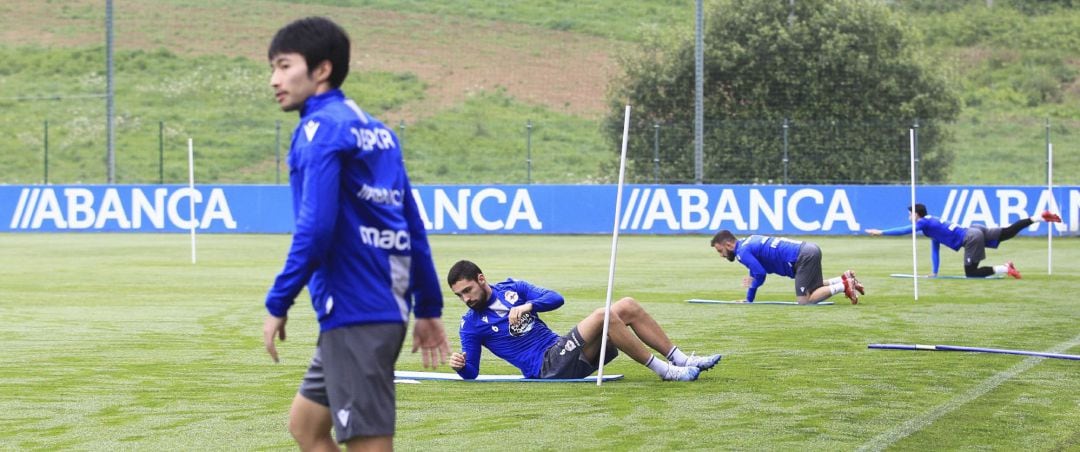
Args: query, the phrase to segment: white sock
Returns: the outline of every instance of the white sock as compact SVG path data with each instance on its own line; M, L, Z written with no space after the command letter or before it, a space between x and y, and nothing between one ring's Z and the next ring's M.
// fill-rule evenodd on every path
M839 276L827 280L826 279L825 284L830 286L838 283L842 284L843 280L843 276Z
M1040 214L1039 216L1034 216L1030 217L1030 220L1035 223L1039 222L1044 221Z
M828 285L830 290L830 294L834 295L838 293L844 293L845 288L843 282L841 278L834 278L829 280Z
M683 353L676 345L671 350L666 357L669 362L678 366L684 366L688 359L688 356Z
M996 275L997 274L1006 274L1008 270L1006 265L996 265L992 267Z
M655 356L651 356L649 360L646 364L647 367L655 372L658 376L664 377L666 374L670 366L666 361L660 360L655 359Z

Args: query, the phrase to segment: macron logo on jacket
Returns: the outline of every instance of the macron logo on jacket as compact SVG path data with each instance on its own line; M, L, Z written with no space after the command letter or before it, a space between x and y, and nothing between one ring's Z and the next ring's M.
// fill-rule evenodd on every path
M304 125L303 129L308 141L310 142L313 140L314 136L318 129L320 124L314 120L310 120Z

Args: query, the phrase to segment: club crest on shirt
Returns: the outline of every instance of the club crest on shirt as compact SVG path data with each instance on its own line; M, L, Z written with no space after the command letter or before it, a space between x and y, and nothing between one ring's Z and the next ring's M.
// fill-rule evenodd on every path
M511 304L515 304L518 300L519 298L517 292L511 291L508 291L504 292L504 298L507 302Z

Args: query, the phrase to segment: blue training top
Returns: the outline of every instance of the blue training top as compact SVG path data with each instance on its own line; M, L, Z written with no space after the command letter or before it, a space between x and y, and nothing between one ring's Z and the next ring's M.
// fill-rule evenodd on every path
M481 346L488 348L491 352L518 368L526 378L540 378L545 351L557 342L559 338L540 318L538 313L555 310L564 304L564 299L562 295L552 290L533 285L525 281L508 279L503 282L491 285L492 293L486 309L482 312L471 309L463 315L459 332L462 350L466 355L466 365L456 372L464 379L475 379L479 374ZM510 308L532 302L531 320L525 321L522 327L525 331L518 336L512 335L509 326L509 312Z
M757 288L764 284L766 277L768 273L794 278L795 274L794 266L803 242L780 237L774 237L758 235L752 235L737 242L734 252L737 260L749 269L749 274L753 279L747 291L746 301L752 302L756 295Z
M276 278L266 297L265 305L271 316L284 317L302 288L307 284L322 331L353 324L407 322L415 298L415 316L423 318L441 317L443 300L424 226L411 191L398 140L393 131L363 111L339 89L308 98L300 112L300 122L294 132L288 158L295 230L284 268Z
M963 244L968 228L927 215L917 220L915 224L915 230L920 231L927 237L931 238L931 258L933 274L937 274L940 262L939 251L939 245L943 244L956 252ZM883 235L903 235L912 233L912 226L909 224L881 231Z

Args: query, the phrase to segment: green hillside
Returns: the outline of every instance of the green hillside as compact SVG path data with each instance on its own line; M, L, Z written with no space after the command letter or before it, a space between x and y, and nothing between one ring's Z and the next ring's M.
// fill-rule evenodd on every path
M619 71L615 56L634 49L644 35L661 30L691 30L694 13L692 3L661 1L528 2L513 6L476 0L454 2L369 0L281 1L263 0L129 1L115 5L116 89L116 183L174 183L186 180L186 139L194 139L198 179L203 182L278 183L295 116L279 112L270 97L264 46L276 28L297 16L327 15L342 23L355 39L353 70L345 92L400 132L413 181L420 183L588 183L613 181L617 147L599 132L608 83ZM959 184L1044 184L1047 137L1054 142L1055 183L1080 184L1080 57L1080 12L1045 1L1037 11L981 1L896 3L895 10L920 30L928 52L941 60L966 104L960 119L951 125L957 158L948 181ZM16 0L0 6L0 54L6 63L0 72L0 183L101 183L106 181L104 6L100 1L51 2Z

